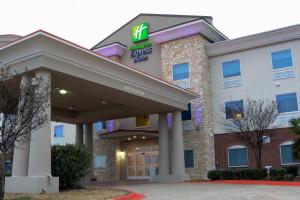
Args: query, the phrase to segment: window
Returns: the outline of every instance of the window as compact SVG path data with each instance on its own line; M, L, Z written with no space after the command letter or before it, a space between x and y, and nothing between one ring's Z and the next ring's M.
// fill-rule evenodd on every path
M62 125L57 125L59 126L55 126L54 129L54 138L59 138L64 137L64 126Z
M240 61L238 60L234 60L225 62L222 63L223 73L223 78L227 78L236 76L240 76L241 75L240 68Z
M235 101L225 102L225 109L226 115L226 119L231 119L239 117L242 115L243 115L243 100L237 100L239 101Z
M149 115L140 115L142 116L137 116L136 119L136 127L146 127L150 126L150 122Z
M173 80L177 80L188 79L189 77L189 67L188 63L183 63L181 64L177 64L173 65Z
M286 142L280 145L280 149L281 163L282 165L286 165L299 163L299 161L294 157L293 152L293 148L294 142L292 141L288 141L290 142Z
M282 68L289 67L293 66L293 63L291 54L291 50L289 49L287 50L286 50L274 52L271 53L272 59L272 63L273 69L278 69Z
M7 174L11 174L12 172L12 161L6 161L5 164L5 173Z
M97 170L105 170L106 168L106 155L96 155L95 157L94 164L94 168Z
M188 106L188 110L187 111L183 111L181 112L182 120L183 121L187 120L191 120L191 103L189 103Z
M96 132L99 132L106 129L106 121L99 121L94 124L94 125Z
M185 150L184 152L185 164L185 168L193 168L194 166L193 151L194 150Z
M233 146L229 148L228 149L228 163L229 167L244 167L248 166L248 151L247 147L240 145L235 145L237 146Z
M276 98L278 113L290 112L297 111L298 111L298 108L297 97L296 93L291 93L289 94L277 95Z

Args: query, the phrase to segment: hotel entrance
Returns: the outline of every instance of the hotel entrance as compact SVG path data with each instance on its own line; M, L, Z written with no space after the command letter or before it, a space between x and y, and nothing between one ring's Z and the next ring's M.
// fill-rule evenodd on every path
M158 158L159 154L157 140L153 140L153 139L148 141L145 139L146 140L135 141L131 143L131 142L128 143L127 150L127 179L149 179L153 176L157 174L158 170Z

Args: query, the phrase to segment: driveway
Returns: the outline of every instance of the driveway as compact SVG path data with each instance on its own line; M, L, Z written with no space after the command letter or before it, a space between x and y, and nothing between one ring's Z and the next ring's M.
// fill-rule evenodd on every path
M219 184L203 183L151 183L145 184L141 183L143 184L139 184L116 186L119 188L129 190L146 195L146 200L300 200L300 187L282 186L268 186L246 185Z

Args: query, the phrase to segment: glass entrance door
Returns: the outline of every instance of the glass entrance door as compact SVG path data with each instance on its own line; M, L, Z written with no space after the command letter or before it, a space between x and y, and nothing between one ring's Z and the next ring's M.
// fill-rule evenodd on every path
M155 175L158 168L158 147L155 145L147 146L137 145L133 145L128 149L127 164L127 178L130 179L149 179L152 177L151 176Z

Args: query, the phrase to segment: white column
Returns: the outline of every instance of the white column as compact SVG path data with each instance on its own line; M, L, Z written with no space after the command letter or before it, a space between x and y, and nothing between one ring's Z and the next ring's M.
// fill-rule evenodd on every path
M94 158L93 153L93 123L89 122L87 123L86 123L85 140L85 144L87 147L91 155L91 165L90 170L91 170L89 175L92 176L93 174L94 165L93 156Z
M34 131L32 131L31 135L30 150L29 161L28 176L44 176L51 175L51 128L50 124L51 114L51 100L49 95L48 105L45 109L45 114L47 114L47 120L44 125L40 128ZM44 71L40 71L36 73L37 80L41 78L42 82L36 92L46 92L47 89L51 91L51 73Z
M173 121L172 140L172 159L171 157L172 163L171 165L172 169L172 175L174 175L182 178L183 179L185 178L185 174L184 157L184 152L183 133L182 125L181 112L179 111L174 111L172 114Z
M78 123L77 125L76 123L76 139L75 143L78 144L82 145L83 143L83 125L82 123Z
M165 176L169 175L169 148L168 133L167 114L165 113L163 113L159 115L159 176Z
M24 136L24 140L28 141L22 144L18 144L17 141L14 148L13 163L12 176L27 176L28 174L28 163L29 159L30 139L30 134L31 134L30 130L28 130L28 134ZM30 77L23 75L21 79L21 81L20 88L21 88L20 92L22 92L22 88L29 86L31 81ZM24 102L20 102L20 107L21 105Z

